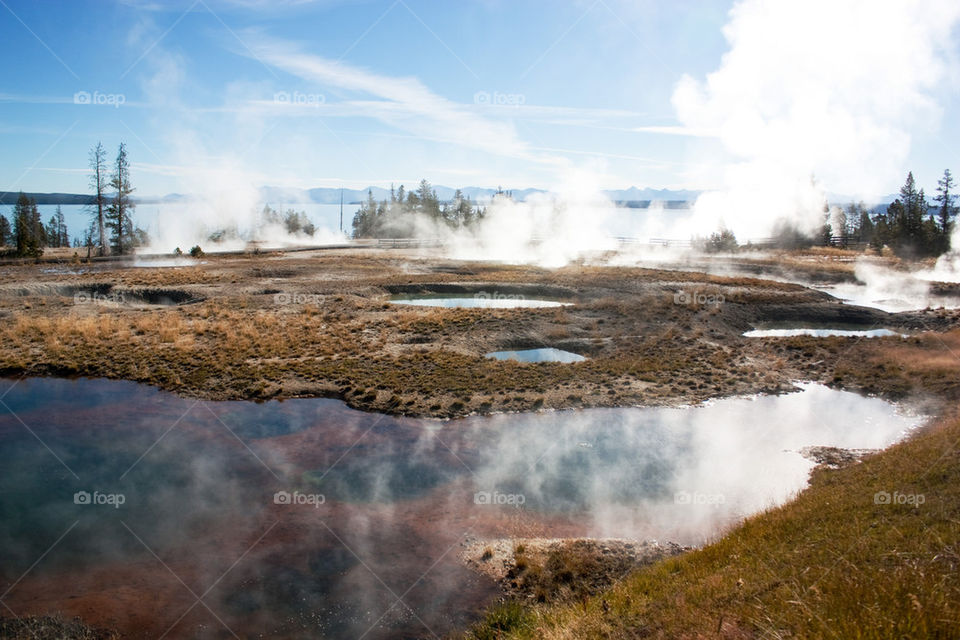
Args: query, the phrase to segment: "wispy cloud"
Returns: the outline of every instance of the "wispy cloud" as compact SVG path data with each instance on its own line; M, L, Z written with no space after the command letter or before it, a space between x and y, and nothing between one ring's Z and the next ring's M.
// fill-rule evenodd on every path
M27 104L69 104L74 102L74 95L64 96L42 96L18 94L0 93L0 102Z
M597 124L614 120L639 119L646 117L646 113L626 110L526 104L513 106L483 105L459 103L450 102L490 120L534 120L558 124L582 125ZM272 111L274 115L316 115L316 107L321 106L326 117L346 116L355 117L359 114L363 114L367 108L382 109L383 102L359 100L326 101L321 105L304 102L284 102L271 99L255 99L240 107L220 107L210 110L238 110L251 106ZM610 128L627 131L638 130L622 126Z
M719 131L703 128L698 128L676 125L668 125L664 126L642 126L633 128L630 130L639 133L647 133L678 136L709 138L716 138L720 136Z
M267 64L315 85L319 91L357 94L374 99L352 100L353 116L371 117L398 129L420 136L453 141L461 145L490 153L546 164L560 165L566 163L563 158L536 152L519 137L511 124L486 117L476 109L450 100L433 92L417 78L388 76L300 51L290 43L248 38L257 58Z
M118 3L143 11L164 12L181 12L187 9L199 12L208 10L207 6L213 9L228 8L236 8L271 11L283 8L316 5L323 7L343 4L348 0L205 0L203 7L190 7L196 3L192 0L117 0Z
M29 135L58 136L62 131L53 127L44 127L24 126L12 125L8 126L4 125L0 125L0 134L8 135Z
M38 171L44 171L57 173L78 174L86 174L90 172L89 168L83 167L72 168L60 167L34 167L33 170Z

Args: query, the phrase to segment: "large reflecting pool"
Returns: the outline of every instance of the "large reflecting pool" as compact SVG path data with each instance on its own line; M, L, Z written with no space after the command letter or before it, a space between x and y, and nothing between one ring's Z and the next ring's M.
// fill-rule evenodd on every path
M201 402L124 381L27 379L0 382L0 590L5 604L18 615L60 612L137 637L199 638L254 637L305 638L406 637L443 636L467 624L497 596L493 583L461 565L456 553L467 538L602 536L703 543L750 514L783 502L803 488L813 463L797 452L808 444L875 449L895 443L920 421L882 401L811 385L789 395L724 400L693 408L609 409L477 417L445 422L362 413L331 399L252 402Z

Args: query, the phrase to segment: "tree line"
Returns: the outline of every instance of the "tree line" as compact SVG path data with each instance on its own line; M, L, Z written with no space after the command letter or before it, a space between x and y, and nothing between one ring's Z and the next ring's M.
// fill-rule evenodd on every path
M910 257L936 256L950 250L950 239L958 209L954 203L956 199L955 182L948 168L939 180L933 203L928 202L923 189L918 190L912 172L909 173L897 199L887 207L885 211L880 211L871 216L863 216L860 205L860 223L852 227L852 232L876 249L888 246L899 255Z
M90 184L94 197L94 203L88 207L92 222L85 232L82 245L88 247L88 255L121 255L131 252L134 247L147 243L145 231L134 226L132 217L136 206L131 197L134 189L131 185L129 160L125 144L121 143L112 166L108 166L106 151L100 142L90 152ZM0 213L0 245L13 248L9 252L20 257L41 257L45 248L58 248L72 246L60 204L46 225L42 223L36 200L21 192L12 210L12 223ZM78 237L73 244L74 248L81 246L81 241Z
M815 234L803 233L791 224L784 222L775 227L770 244L778 248L791 249L820 245L841 247L860 246L880 251L886 246L900 256L910 258L937 256L950 250L950 239L958 213L956 187L952 173L947 169L939 180L935 197L929 202L923 189L918 189L912 172L908 173L906 180L895 200L885 207L876 207L872 211L862 202L848 204L845 208L824 206L823 223ZM731 251L740 247L733 233L725 228L705 238L694 238L694 247L710 252Z
M253 233L253 239L258 238L269 227L279 227L291 235L302 235L310 237L314 236L316 232L316 227L304 211L297 211L288 208L284 213L272 208L269 204L265 204L261 211ZM241 233L235 224L228 227L219 228L208 234L207 240L214 243L219 243L242 238ZM182 252L179 247L174 252Z
M396 191L391 185L390 198L377 202L369 190L367 200L361 204L352 221L353 238L401 238L412 237L416 234L418 218L455 229L473 226L483 218L485 210L475 204L458 189L450 202L441 202L435 190L426 179L422 179L417 189L407 192L402 184ZM498 191L499 196L505 195L502 191Z
M289 235L302 234L308 236L313 236L316 231L316 227L309 219L304 211L296 211L292 209L288 209L282 216L279 211L272 209L269 205L265 205L261 213L261 226L266 225L271 225L282 226Z
M47 247L53 248L70 247L69 235L61 207L58 205L55 212L45 225L42 221L36 201L21 191L11 211L12 224L4 215L0 214L0 245L14 249L3 252L22 257L39 257Z

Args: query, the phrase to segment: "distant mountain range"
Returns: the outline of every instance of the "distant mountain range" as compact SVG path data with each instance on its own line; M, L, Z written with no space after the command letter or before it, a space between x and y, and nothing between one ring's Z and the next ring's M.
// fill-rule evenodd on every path
M290 204L300 203L339 204L341 196L341 188L322 188L304 189L286 188L266 186L260 189L261 198L264 202ZM344 204L356 204L366 200L369 192L378 201L390 198L390 189L372 186L362 189L342 189ZM496 189L473 187L460 189L463 194L473 200L489 199L496 193ZM441 202L453 199L456 189L440 185L433 186ZM522 200L533 193L543 192L536 189L526 189L512 192L515 199ZM416 184L411 188L405 185L406 190L416 189Z
M273 205L316 203L321 204L338 204L341 200L341 188L318 188L306 189L265 186L259 189L261 201ZM625 190L610 190L602 192L615 202L634 203L656 201L670 201L674 202L693 201L699 195L700 191L657 189L631 187ZM39 204L48 205L58 204L73 205L93 205L94 197L88 194L52 193L25 193ZM343 204L355 204L365 201L369 191L377 201L390 198L390 189L372 186L362 189L342 189ZM173 193L164 196L132 198L137 203L147 204L189 201L191 196ZM492 188L468 187L460 189L464 195L475 201L488 200L498 191ZM514 199L521 201L536 193L547 193L544 189L530 189L510 190ZM442 202L453 199L456 189L437 184L434 188ZM0 191L0 205L13 205L19 196L19 192Z
M34 199L36 203L45 205L50 204L84 205L93 203L93 196L82 194L54 193L26 193L25 195ZM16 203L20 192L12 192L0 191L0 205L12 205Z
M260 189L262 201L270 203L306 203L339 204L342 191L338 188L293 189L267 186ZM619 202L658 201L693 201L702 192L690 190L673 190L630 187L624 190L609 190L602 192L612 200ZM376 200L389 199L390 190L382 187L369 187L364 189L343 189L343 203L355 204L366 200L369 191ZM466 196L475 201L490 199L496 192L495 188L465 187L460 190ZM529 188L509 190L515 200L523 201L533 194L545 193L545 190ZM436 185L434 189L441 200L448 201L452 199L456 190L448 186ZM404 186L408 191L417 187Z
M601 192L615 202L624 206L645 207L652 202L667 202L667 208L678 208L695 200L703 191L642 188L632 186L622 190L606 190ZM341 200L341 188L318 188L306 189L265 186L259 189L261 201L275 206L291 204L338 204ZM26 193L39 204L93 205L93 196L86 194L51 193ZM390 189L372 186L364 189L342 189L344 205L354 205L366 200L369 191L377 201L390 198ZM192 199L188 195L172 193L164 196L134 198L135 203L146 204L184 202ZM475 201L489 200L498 190L491 188L467 187L460 189L464 195ZM514 199L522 201L534 194L547 192L540 189L510 190ZM448 201L453 199L455 188L438 185L433 187L441 200ZM0 192L0 205L13 205L20 192ZM857 199L840 194L828 194L828 200L832 203L847 203ZM891 194L874 200L869 205L886 205L898 196Z
M39 205L90 205L95 203L94 195L86 194L54 193L41 193L25 192L25 195L31 198ZM148 204L183 201L189 198L180 194L169 194L161 197L131 198L136 203ZM19 197L20 192L6 191L0 191L0 205L14 205Z

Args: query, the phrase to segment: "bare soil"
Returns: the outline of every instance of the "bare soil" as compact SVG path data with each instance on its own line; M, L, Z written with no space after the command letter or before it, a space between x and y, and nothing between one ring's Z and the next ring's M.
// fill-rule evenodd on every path
M182 395L214 399L256 399L322 396L343 398L351 407L395 414L448 417L479 413L609 406L689 404L721 396L787 391L795 379L812 380L896 398L909 393L916 382L883 354L889 349L942 350L943 333L958 325L958 311L931 310L894 314L844 304L823 293L797 285L742 276L722 277L672 270L574 265L558 270L487 263L466 263L398 251L368 249L206 257L177 267L137 268L129 264L72 262L4 266L0 295L0 375L102 376L150 383ZM740 335L759 322L787 321L887 327L917 334L913 337L863 340L844 338L747 339ZM562 308L448 309L394 305L389 297L407 293L547 298L572 303ZM587 356L586 362L525 364L484 358L489 351L553 347ZM852 278L848 256L798 256L777 262L819 269L831 279ZM755 271L783 269L764 259L744 258L740 262ZM957 383L942 383L937 394L957 398Z

